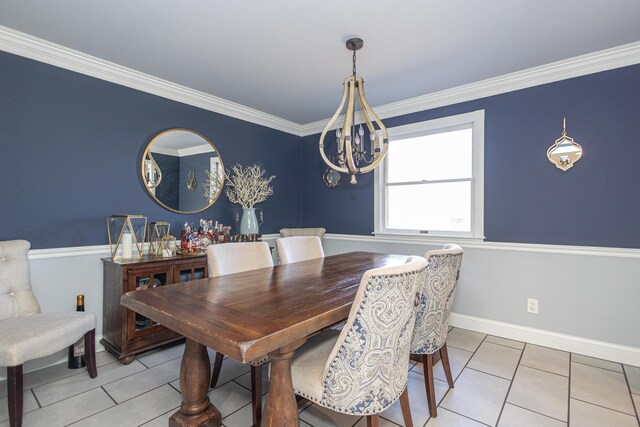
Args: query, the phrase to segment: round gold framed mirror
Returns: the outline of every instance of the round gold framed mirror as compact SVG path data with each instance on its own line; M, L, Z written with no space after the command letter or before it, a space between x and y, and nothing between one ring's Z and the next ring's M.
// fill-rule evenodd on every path
M143 184L153 199L159 204L170 211L183 214L191 214L203 211L213 205L221 193L224 183L224 166L219 153L214 144L202 135L192 130L181 128L174 128L159 133L149 142L142 156L141 169Z

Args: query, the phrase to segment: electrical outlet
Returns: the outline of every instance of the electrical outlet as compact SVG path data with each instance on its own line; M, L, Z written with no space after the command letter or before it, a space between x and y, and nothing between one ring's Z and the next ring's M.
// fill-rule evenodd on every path
M527 309L528 313L538 314L539 312L539 306L538 299L529 298L527 301Z

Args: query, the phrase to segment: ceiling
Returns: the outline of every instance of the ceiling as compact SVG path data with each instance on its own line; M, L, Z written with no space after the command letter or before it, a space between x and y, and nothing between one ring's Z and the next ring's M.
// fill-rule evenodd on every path
M640 41L640 0L484 0L337 1L266 0L192 0L181 2L166 0L56 0L0 0L0 25L300 124L326 119L332 115L341 97L343 79L351 73L351 54L343 43L353 35L364 39L364 48L358 52L358 74L365 78L368 101L374 107L601 50Z

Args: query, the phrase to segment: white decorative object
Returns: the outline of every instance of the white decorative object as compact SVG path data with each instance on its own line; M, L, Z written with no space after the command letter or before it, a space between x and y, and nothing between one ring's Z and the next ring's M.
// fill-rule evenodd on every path
M232 173L226 172L227 181L226 194L229 200L233 203L238 203L244 208L253 208L255 204L266 201L268 197L273 194L273 188L269 185L276 176L272 176L266 179L265 172L261 166L255 164L245 168L241 165L237 164L232 167Z
M132 251L132 246L133 242L131 233L127 232L125 232L122 236L121 242L122 246L122 258L125 259L131 259L132 257L133 249Z
M276 176L272 176L266 179L264 170L258 165L244 167L236 163L232 168L232 173L226 172L227 182L226 193L229 200L233 203L237 203L241 205L243 209L243 215L240 224L240 234L259 234L259 225L255 213L254 205L264 201L273 194L273 187L269 185Z

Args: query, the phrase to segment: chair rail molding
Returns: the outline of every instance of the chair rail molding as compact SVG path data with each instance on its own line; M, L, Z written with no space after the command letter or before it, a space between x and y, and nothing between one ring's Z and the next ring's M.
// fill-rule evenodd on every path
M329 118L305 124L300 124L218 97L129 68L4 26L0 26L0 50L100 79L190 105L302 137L321 133ZM486 97L544 84L640 63L640 42L627 44L479 81L375 107L376 112L381 119L389 118ZM356 115L356 121L361 122L363 117Z
M324 239L340 241L356 241L371 243L383 243L414 244L428 246L435 246L450 243L460 244L466 248L547 253L629 258L640 259L640 249L562 245L540 244L497 242L480 241L473 238L447 237L432 237L412 235L391 235L379 234L374 236L327 233ZM109 255L109 245L97 245L95 246L87 246L35 249L29 250L29 259L33 260L66 257L72 257L90 255ZM264 241L272 241L281 236L277 233L262 235Z
M327 233L324 239L340 241L356 241L371 243L384 243L407 244L430 246L439 246L449 243L455 243L467 248L508 251L533 252L555 254L587 255L594 256L614 257L640 259L640 249L630 248L621 248L543 244L498 242L482 241L475 238L451 237L433 237L414 235L386 234L378 234L374 236L339 234Z
M28 256L29 260L35 260L55 258L71 257L97 255L104 255L106 256L110 254L110 249L109 245L96 245L94 246L86 246L68 247L39 249L33 249L29 251ZM266 234L262 236L263 240L268 241L274 240L281 236L278 234ZM147 243L145 242L143 252L146 252Z

